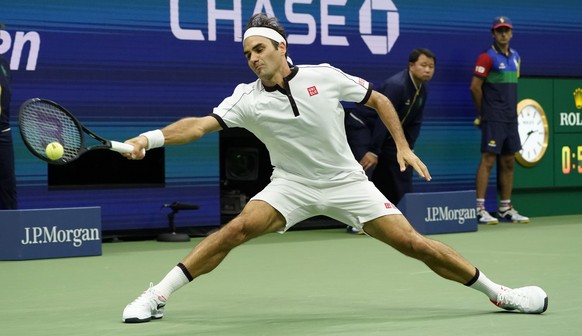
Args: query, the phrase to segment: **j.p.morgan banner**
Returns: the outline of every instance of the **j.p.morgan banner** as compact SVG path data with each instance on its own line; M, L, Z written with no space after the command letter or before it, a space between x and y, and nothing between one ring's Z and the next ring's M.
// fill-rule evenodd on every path
M475 194L475 190L467 190L463 191L422 193L407 193L398 205L399 209L403 212L417 231L423 234L434 234L478 231L475 206L474 204Z
M82 208L42 209L0 211L0 260L20 260L101 255L101 209L97 207Z

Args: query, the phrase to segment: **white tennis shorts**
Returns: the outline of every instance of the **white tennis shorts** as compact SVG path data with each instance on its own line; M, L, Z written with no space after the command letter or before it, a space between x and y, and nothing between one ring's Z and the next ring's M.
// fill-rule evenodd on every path
M401 214L400 210L394 205L376 188L374 184L366 179L351 181L324 187L309 185L281 178L274 178L263 190L254 196L251 200L261 200L267 202L282 214L286 221L285 228L279 232L283 233L297 223L312 217L322 215L326 216L361 230L364 223L385 215Z

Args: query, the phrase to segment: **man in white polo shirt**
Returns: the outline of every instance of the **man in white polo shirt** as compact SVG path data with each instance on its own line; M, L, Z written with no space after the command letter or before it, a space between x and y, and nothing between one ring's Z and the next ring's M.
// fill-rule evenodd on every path
M403 135L398 116L389 100L383 95L371 89L367 81L347 74L327 64L292 66L287 62L287 44L284 30L275 18L270 18L262 14L255 14L248 23L243 40L243 50L249 66L259 78L254 83L238 85L231 96L225 99L209 116L184 118L159 130L149 131L127 141L135 147L133 153L122 154L130 159L141 159L144 155L142 150L168 145L183 144L197 140L208 133L231 127L243 127L254 133L268 148L274 169L271 182L250 200L239 215L216 232L204 239L156 285L152 285L140 296L124 308L122 320L127 323L140 323L163 317L164 307L170 294L199 276L213 270L233 248L253 238L272 232L284 232L297 223L313 216L325 215L352 226L389 245L406 255L422 261L440 276L469 286L486 294L492 302L502 308L528 313L543 313L547 307L547 295L541 288L533 286L511 289L494 283L450 247L418 234L401 213L367 178L362 168L352 155L346 139L342 101L362 103L375 109L390 131L398 149L398 161L403 172L408 164L427 180L431 179L428 169L410 149Z

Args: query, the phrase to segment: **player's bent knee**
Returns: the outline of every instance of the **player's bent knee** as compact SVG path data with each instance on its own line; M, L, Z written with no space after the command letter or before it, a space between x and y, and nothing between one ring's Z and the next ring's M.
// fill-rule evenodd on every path
M244 221L236 218L230 222L220 229L220 233L222 237L223 244L228 245L232 247L242 244L250 239L250 235Z
M251 221L245 216L239 216L231 221L221 229L226 240L225 244L239 245L251 239L259 236L265 233L262 225L255 222Z

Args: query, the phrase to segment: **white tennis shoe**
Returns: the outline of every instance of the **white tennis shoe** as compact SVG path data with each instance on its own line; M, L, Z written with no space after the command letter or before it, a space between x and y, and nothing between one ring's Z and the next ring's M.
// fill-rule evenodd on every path
M548 302L548 297L544 290L536 286L525 286L527 287L515 288L516 289L503 288L502 292L498 294L496 302L492 300L490 301L497 306L506 310L516 310L523 313L541 314L547 310Z
M485 224L494 225L499 223L498 219L490 215L490 214L486 209L482 208L478 208L477 211L477 216L478 224Z
M498 218L502 220L515 223L524 224L529 223L529 218L520 214L512 207L504 211L499 211L498 209L497 216Z
M163 296L158 294L153 287L153 283L150 283L149 288L141 295L124 308L122 321L125 323L138 323L147 322L153 319L161 319L164 313L164 309L167 299Z

